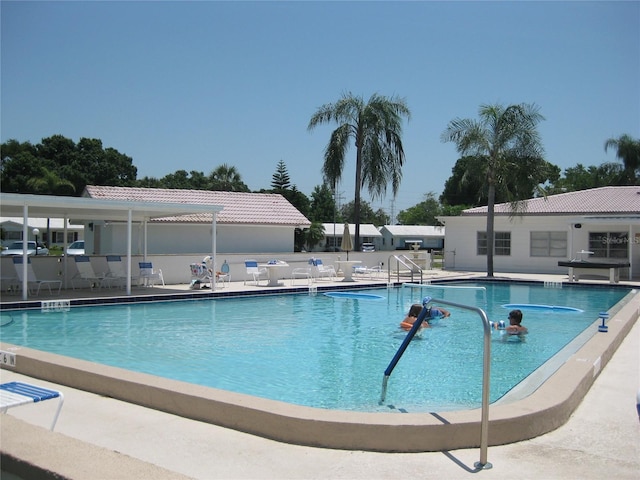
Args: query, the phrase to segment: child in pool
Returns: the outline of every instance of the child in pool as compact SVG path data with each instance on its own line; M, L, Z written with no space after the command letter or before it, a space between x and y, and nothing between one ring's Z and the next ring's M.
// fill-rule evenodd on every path
M415 304L411 306L407 317L400 323L400 327L405 330L410 330L417 319L423 308L423 306L419 304ZM450 312L441 307L428 307L429 311L420 328L430 328L429 320L437 318L445 318L450 316Z

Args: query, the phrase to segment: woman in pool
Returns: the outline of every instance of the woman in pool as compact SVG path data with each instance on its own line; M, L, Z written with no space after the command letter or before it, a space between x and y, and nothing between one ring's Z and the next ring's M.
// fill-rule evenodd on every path
M415 304L410 307L409 312L406 318L400 323L400 327L405 330L410 330L417 319L423 308L423 306L419 304ZM428 306L429 312L422 323L421 328L428 328L431 326L428 320L439 318L445 318L450 316L450 312L443 308L430 306L429 308Z

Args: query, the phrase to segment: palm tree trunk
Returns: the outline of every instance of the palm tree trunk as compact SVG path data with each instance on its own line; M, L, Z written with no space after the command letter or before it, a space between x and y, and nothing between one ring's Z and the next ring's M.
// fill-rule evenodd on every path
M495 244L494 236L494 222L495 188L495 184L490 181L488 187L488 194L487 227L487 277L492 278L494 275L494 242Z
M353 248L355 252L360 250L360 218L361 196L362 172L362 148L361 143L358 138L356 141L356 172L354 206L354 221L355 225L354 236L354 244Z

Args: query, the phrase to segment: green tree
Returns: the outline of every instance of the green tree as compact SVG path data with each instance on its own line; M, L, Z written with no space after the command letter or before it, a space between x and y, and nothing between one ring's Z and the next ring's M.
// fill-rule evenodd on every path
M632 138L629 134L624 134L617 138L611 138L607 139L604 146L605 152L610 148L615 148L617 158L621 160L624 166L624 170L623 183L627 185L636 185L638 181L638 177L637 173L640 168L640 140Z
M101 140L95 139L81 138L77 145L71 140L61 135L54 135L44 139L38 144L34 146L28 142L22 143L11 140L2 145L2 191L20 193L31 193L27 182L32 178L41 177L40 167L44 167L61 179L73 183L76 195L80 195L87 184L120 186L130 186L135 185L137 170L131 158L111 148L103 149Z
M209 175L209 179L212 190L221 191L244 192L249 192L248 186L243 182L240 174L234 166L230 166L226 164L222 164L214 169Z
M434 191L425 194L425 199L420 203L406 210L400 211L397 216L398 222L402 225L430 225L434 226L442 224L435 218L442 213L442 209L437 199L436 200Z
M325 233L324 227L321 222L313 222L308 229L305 229L305 242L307 247L307 251L311 251L314 247L324 239Z
M619 164L607 162L597 166L592 165L587 167L579 163L574 167L565 168L564 176L560 178L545 189L547 195L588 189L618 184L623 175L623 167Z
M40 171L40 176L28 178L27 185L34 193L48 195L71 195L75 192L75 188L72 182L60 178L55 172L41 166Z
M28 183L32 178L40 177L42 168L55 168L55 165L51 162L39 160L31 151L24 151L14 152L12 156L4 157L4 149L3 152L3 157L0 187L2 192L13 193L35 193Z
M72 195L75 191L74 185L69 181L61 178L54 172L43 167L41 167L40 176L30 178L27 182L27 186L31 188L35 193L46 195ZM47 218L47 226L46 239L47 243L51 244L50 218Z
M367 224L369 223L378 226L389 224L390 218L388 214L383 210L381 209L374 211L370 204L365 201L361 201L360 211L361 223ZM351 223L355 223L355 202L348 202L341 207L340 211L340 215L344 220L344 222Z
M488 205L488 185L483 175L478 172L486 172L488 159L484 156L465 156L458 160L452 170L452 176L447 179L439 201L444 205L468 205L473 206ZM560 168L541 159L529 158L521 158L511 164L509 173L496 185L495 198L496 203L510 202L515 198L523 199L533 197L539 189L541 184L557 182L560 177Z
M336 204L333 194L327 184L323 184L321 185L317 185L311 195L311 204L308 218L312 221L327 223L342 223L343 220L337 211Z
M395 97L389 98L376 94L372 95L366 104L361 97L346 93L335 103L322 105L313 115L308 126L309 131L322 124L335 122L339 125L332 133L324 155L323 175L326 183L334 188L341 178L344 169L346 153L352 140L355 145L356 153L354 207L355 239L354 249L359 251L360 245L359 233L361 220L361 187L367 187L372 198L382 197L386 192L387 186L390 182L394 196L399 188L405 156L401 138L403 117L410 118L410 111L404 100Z
M282 195L295 207L304 215L307 216L309 212L310 208L310 203L309 198L294 185L292 188L278 192Z
M277 166L276 172L273 174L272 179L271 187L275 193L281 193L285 190L288 190L291 186L290 178L285 164L283 160L280 160Z
M494 210L497 187L509 194L507 187L507 179L513 176L514 167L521 161L531 165L542 162L543 150L537 124L545 118L539 113L539 108L532 104L520 104L507 106L497 105L482 105L479 110L479 120L457 118L450 122L441 137L442 141L455 143L460 154L486 158L486 168L482 173L487 185L487 277L493 277L494 273L493 263L494 251ZM519 207L517 202L519 194L524 194L521 189L514 193L512 206L516 212Z

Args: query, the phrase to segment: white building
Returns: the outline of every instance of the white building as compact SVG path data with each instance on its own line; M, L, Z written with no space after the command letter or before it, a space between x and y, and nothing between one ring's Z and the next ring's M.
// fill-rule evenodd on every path
M295 229L307 227L312 223L280 194L273 194L215 191L97 186L87 186L82 196L105 200L134 200L144 202L183 203L193 205L218 205L224 208L216 215L217 253L274 253L294 251ZM147 222L137 224L132 233L132 254L143 254L145 230L147 237L147 254L183 254L206 253L211 250L212 214L194 214L151 219ZM126 251L126 233L127 223L122 221L96 221L87 223L85 250L92 254L121 253Z
M558 266L558 262L579 258L584 255L581 251L590 251L589 260L629 262L632 266L627 271L621 270L621 278L636 278L640 273L640 186L615 186L598 188L531 199L522 203L524 208L521 214L513 215L509 203L495 205L494 272L567 273L567 268ZM487 256L486 229L487 206L464 210L460 216L438 218L446 226L445 245L445 268L455 270L486 271Z
M382 237L382 245L381 250L407 250L413 248L415 244L420 249L435 249L440 250L444 248L445 231L445 227L439 226L409 225L384 225L380 230Z
M63 247L64 243L64 219L60 218L28 218L27 228L28 230L28 240L35 240L34 229L38 230L38 240L43 242L47 247L58 246ZM9 244L15 241L19 241L23 239L23 227L24 221L23 217L0 217L0 230L2 234L2 245L6 247ZM67 244L84 239L84 225L71 224L67 219Z
M323 223L325 236L323 240L311 250L313 251L340 251L344 230L344 223ZM380 250L382 245L382 235L376 226L372 224L360 224L360 244L366 243L370 243L374 244L376 250ZM349 232L353 244L355 244L355 224L349 224Z

